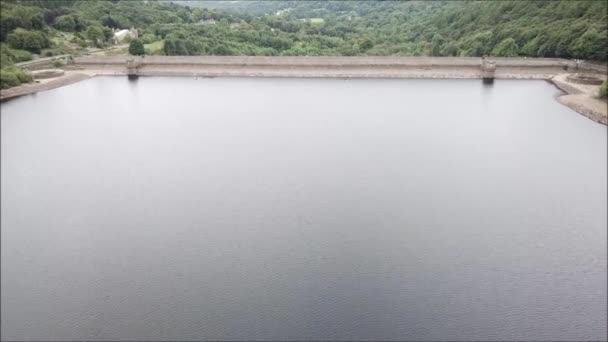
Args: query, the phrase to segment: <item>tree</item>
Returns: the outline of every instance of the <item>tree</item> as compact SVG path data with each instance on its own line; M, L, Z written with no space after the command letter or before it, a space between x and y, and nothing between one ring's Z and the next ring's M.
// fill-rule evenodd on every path
M542 41L539 36L538 36L530 40L521 48L520 52L525 56L527 56L534 57L538 55L539 45L539 41Z
M608 1L542 1L435 1L421 2L399 1L320 1L230 2L230 4L189 2L184 6L168 1L129 1L107 0L86 1L66 0L0 0L2 7L0 14L0 41L7 42L8 36L18 29L41 33L44 38L55 34L55 30L47 30L45 24L62 31L74 32L74 42L82 46L93 45L101 47L114 38L109 28L137 28L142 35L141 42L145 44L164 38L164 52L168 55L189 55L206 54L229 55L394 55L481 56L485 55L575 58L602 60L608 59L608 27L605 14L608 9ZM27 46L33 52L41 49L46 42L21 34L11 38L12 47ZM83 37L75 36L82 31Z
M67 8L55 8L51 9L47 9L44 13L44 19L46 24L50 25L54 23L57 18L64 15L69 14L69 12Z
M142 35L140 39L141 39L142 43L147 44L153 43L153 42L157 41L157 39L155 35L151 33L147 33L143 35Z
M471 56L482 56L488 54L492 51L494 36L491 31L483 31L470 36L465 37L462 47L466 51L466 55Z
M575 40L572 50L574 56L578 58L587 59L606 60L608 57L608 41L607 32L605 31L601 34L592 28L585 32L582 36Z
M121 28L123 25L115 18L111 16L107 15L103 17L102 16L101 21L102 25L112 28Z
M445 40L441 35L435 34L433 38L432 39L431 55L434 56L441 56L441 51L445 43Z
M8 34L16 28L19 27L19 19L13 16L7 15L2 15L0 18L0 40L2 40L3 41L7 39Z
M512 38L508 38L501 41L492 51L492 56L503 57L514 57L518 55L518 51L519 49L514 39Z
M101 26L90 26L86 31L86 37L93 42L93 44L97 47L102 47L103 45L104 40L105 36L103 30Z
M55 22L53 26L59 30L63 31L70 32L74 31L76 26L74 19L71 15L64 15L55 19Z
M366 38L359 44L362 51L366 51L372 48L373 48L374 44L370 39Z
M26 61L32 60L33 56L30 52L23 50L9 49L6 44L1 44L1 52L4 59L0 66L5 67L3 66L12 64L12 62L16 63ZM4 63L6 60L10 62L7 64Z
M103 34L105 43L106 42L111 42L114 35L113 31L109 28L104 26L102 29Z
M145 53L145 49L143 43L138 39L134 39L130 42L129 49L129 53L132 55L144 55Z
M30 31L19 28L14 31L8 35L7 40L10 47L17 49L21 49L29 51L35 53L40 53L41 50L50 46L50 41L47 35L40 31Z

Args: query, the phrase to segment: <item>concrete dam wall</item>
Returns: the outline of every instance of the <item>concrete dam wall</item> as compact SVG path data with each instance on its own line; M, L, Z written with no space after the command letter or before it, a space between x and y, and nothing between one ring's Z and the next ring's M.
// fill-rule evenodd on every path
M396 78L513 78L547 79L564 72L584 72L583 68L575 62L563 59L492 58L462 57L271 57L229 56L113 56L109 57L77 57L70 68L91 70L98 75L180 76L205 77L237 76L268 77L283 77Z

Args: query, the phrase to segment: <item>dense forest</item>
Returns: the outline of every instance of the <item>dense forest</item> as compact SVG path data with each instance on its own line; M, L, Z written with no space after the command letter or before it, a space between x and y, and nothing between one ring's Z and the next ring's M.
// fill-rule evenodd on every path
M347 56L364 55L445 56L507 56L552 57L604 60L608 59L608 1L575 1L394 1L189 1L43 0L2 0L0 16L0 54L4 79L16 70L6 71L14 63L35 57L82 53L94 48L103 48L113 44L113 29L135 28L140 34L130 51L139 54L194 55L224 55Z

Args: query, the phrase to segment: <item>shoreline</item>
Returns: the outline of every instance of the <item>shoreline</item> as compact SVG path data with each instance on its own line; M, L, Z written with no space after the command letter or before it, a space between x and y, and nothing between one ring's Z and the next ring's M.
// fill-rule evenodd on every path
M75 58L74 63L62 68L67 71L64 76L18 86L0 91L0 102L21 96L61 87L97 76L130 76L217 77L258 77L355 79L362 78L391 79L481 79L489 77L482 67L483 59L476 57L310 57L176 56L151 56L143 57L123 56L95 57ZM567 81L565 76L571 73L584 73L595 74L606 80L607 69L605 65L587 64L577 64L570 60L551 58L487 58L497 66L491 73L491 79L519 79L548 80L566 94L557 97L559 102L594 121L607 125L607 102L594 96L597 87L577 84Z
M35 94L39 92L58 88L76 83L96 76L96 74L67 72L64 75L56 78L41 80L37 82L23 84L15 87L4 89L0 91L0 102L4 102L22 96Z

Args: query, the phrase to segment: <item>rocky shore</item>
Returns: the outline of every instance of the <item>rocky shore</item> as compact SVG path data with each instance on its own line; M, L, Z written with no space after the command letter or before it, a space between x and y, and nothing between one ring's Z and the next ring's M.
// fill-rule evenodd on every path
M566 93L558 97L558 101L594 121L607 125L608 123L608 117L607 113L608 109L608 102L604 99L599 99L598 97L599 85L591 85L574 83L567 79L569 74L561 74L552 78L551 81L560 89Z

